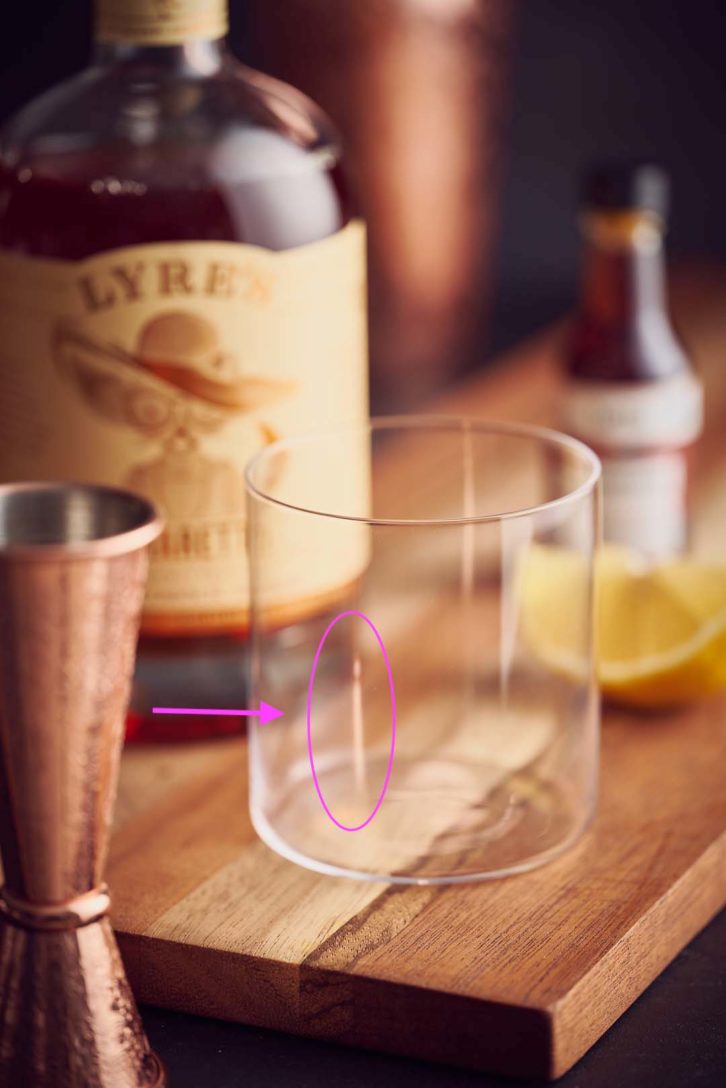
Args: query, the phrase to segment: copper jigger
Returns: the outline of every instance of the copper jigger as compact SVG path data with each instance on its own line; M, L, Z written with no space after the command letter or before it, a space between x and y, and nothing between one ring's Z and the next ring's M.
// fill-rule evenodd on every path
M109 896L102 880L147 566L147 545L161 532L161 522L153 506L139 496L109 488L81 485L21 484L0 487L0 842L5 880L0 899L0 1083L11 1088L148 1088L165 1084L163 1068L147 1042L108 920Z

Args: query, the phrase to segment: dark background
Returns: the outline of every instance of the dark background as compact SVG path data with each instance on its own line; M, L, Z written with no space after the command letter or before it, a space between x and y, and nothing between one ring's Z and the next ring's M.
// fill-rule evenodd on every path
M615 156L651 156L663 162L672 174L674 195L670 253L726 256L726 5L721 0L520 0L511 83L499 245L495 261L496 293L489 349L500 349L555 316L571 303L577 279L577 238L574 213L578 174L590 159ZM83 66L90 50L91 0L31 0L11 5L0 42L0 120L41 90ZM246 0L232 0L232 39L235 52L245 59Z
M577 278L577 237L574 216L578 174L590 160L614 156L652 157L667 167L672 177L673 197L669 249L673 255L705 254L726 258L726 2L713 0L522 0L513 73L509 135L508 168L503 193L503 226L499 253L495 338L501 344L546 321L568 304Z

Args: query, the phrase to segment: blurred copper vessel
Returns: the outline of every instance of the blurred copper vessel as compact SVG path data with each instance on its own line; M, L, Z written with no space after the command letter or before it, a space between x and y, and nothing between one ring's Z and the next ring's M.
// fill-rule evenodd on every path
M483 358L491 289L491 268L496 235L506 97L516 18L516 0L276 0L248 0L233 26L233 46L252 63L308 92L333 118L343 135L347 170L369 230L370 252L371 350L374 408L407 410Z
M23 484L0 487L0 841L5 881L0 900L0 1084L16 1088L143 1088L165 1084L162 1066L149 1048L108 921L109 896L102 879L147 565L146 547L161 531L160 519L148 501L124 491L83 485Z

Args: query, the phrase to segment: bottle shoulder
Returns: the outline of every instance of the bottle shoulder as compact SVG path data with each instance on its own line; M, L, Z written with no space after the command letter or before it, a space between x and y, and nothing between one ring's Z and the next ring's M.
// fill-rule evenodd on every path
M634 383L659 380L690 372L692 364L666 312L656 311L639 316L638 320L615 329L602 326L584 315L576 319L570 335L566 354L568 374L572 377L583 381Z
M45 92L21 109L4 128L0 142L4 168L17 169L42 162L47 169L67 169L72 157L80 170L86 152L113 148L117 157L132 162L137 155L147 165L164 158L169 146L202 149L228 144L233 137L233 152L263 148L267 171L275 168L274 158L284 159L283 168L310 156L327 159L331 165L339 155L339 139L332 123L312 101L289 85L248 68L227 54L219 67L207 75L184 67L169 69L145 63L92 66Z
M208 75L190 67L140 63L93 67L31 102L6 128L0 151L0 248L37 256L78 259L123 246L188 241L244 242L271 250L291 249L335 234L351 217L352 207L338 162L339 152L334 130L321 111L295 90L226 58Z

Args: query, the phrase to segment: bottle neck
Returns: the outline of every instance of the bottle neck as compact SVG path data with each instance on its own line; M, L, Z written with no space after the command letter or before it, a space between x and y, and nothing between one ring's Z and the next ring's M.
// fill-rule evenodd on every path
M585 241L580 312L585 321L596 325L602 330L616 332L632 328L648 313L665 313L666 305L662 224L647 213L587 213L582 224Z
M95 0L95 32L96 40L95 63L100 64L151 66L173 71L184 70L209 76L223 64L228 23L228 0L176 0L172 3L160 3L155 0Z
M96 41L93 54L93 64L100 66L130 66L147 67L168 72L195 74L201 76L212 76L221 69L227 55L226 38L213 40L195 39L180 43L145 45L122 41Z

